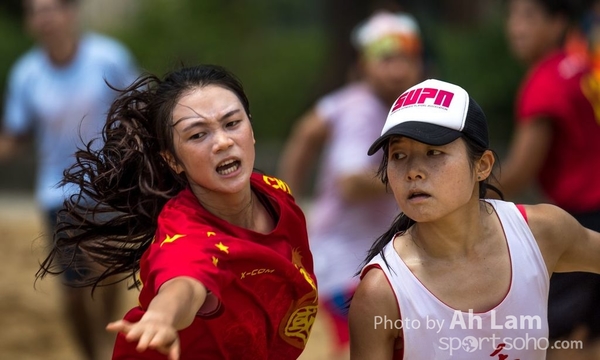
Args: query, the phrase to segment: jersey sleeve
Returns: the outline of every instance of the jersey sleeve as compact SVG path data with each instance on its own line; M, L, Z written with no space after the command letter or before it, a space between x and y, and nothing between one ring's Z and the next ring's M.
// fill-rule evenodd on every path
M194 278L200 282L211 292L221 299L221 290L231 281L230 274L227 269L227 260L229 252L228 241L205 225L192 222L185 214L171 211L170 217L161 216L154 242L149 249L144 261L145 271L141 274L144 287L150 286L151 292L150 296L155 296L162 284L171 279L184 276Z
M518 123L525 123L541 117L554 118L559 118L562 114L565 97L560 86L561 82L557 77L559 76L551 72L548 68L544 68L533 74L523 88L520 99L518 103L516 111Z
M32 117L27 97L27 72L23 63L20 63L11 70L6 91L5 104L3 118L2 130L8 134L16 136L24 134L29 131L32 126L33 117Z

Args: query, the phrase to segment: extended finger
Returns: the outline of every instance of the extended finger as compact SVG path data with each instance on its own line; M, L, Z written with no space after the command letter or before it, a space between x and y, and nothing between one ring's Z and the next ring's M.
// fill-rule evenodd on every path
M123 320L117 320L119 321L112 322L108 324L107 323L106 329L107 331L114 332L121 332L125 333L129 332L130 329L132 324L127 321Z

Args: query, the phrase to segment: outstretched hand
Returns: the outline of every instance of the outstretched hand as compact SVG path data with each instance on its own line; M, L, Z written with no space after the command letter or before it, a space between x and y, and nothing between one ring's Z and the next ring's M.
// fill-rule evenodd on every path
M106 330L113 332L120 332L124 334L127 341L132 342L137 340L138 344L135 350L142 352L148 349L156 350L163 354L167 355L169 360L178 360L180 353L180 344L177 330L169 323L154 316L150 313L146 313L139 322L133 323L123 320L116 321L108 324Z

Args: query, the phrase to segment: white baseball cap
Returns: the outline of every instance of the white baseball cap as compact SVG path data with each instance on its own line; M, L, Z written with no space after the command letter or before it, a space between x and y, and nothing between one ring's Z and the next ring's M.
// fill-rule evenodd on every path
M488 126L484 112L463 88L450 83L434 79L428 79L406 90L395 102L391 108L379 138L369 148L368 155L373 155L393 135L405 136L423 143L434 145L443 145L451 142L462 136L468 137L480 146L489 148Z

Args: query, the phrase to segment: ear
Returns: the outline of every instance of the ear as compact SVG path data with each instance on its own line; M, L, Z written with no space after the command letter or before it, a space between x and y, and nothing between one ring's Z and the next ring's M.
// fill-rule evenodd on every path
M495 159L494 155L491 150L486 150L481 157L476 163L475 170L476 168L476 175L477 181L483 181L489 177L493 169L495 163Z
M169 166L175 173L179 174L184 171L182 167L181 167L176 159L171 152L168 151L164 151L160 153L160 154L165 161Z

